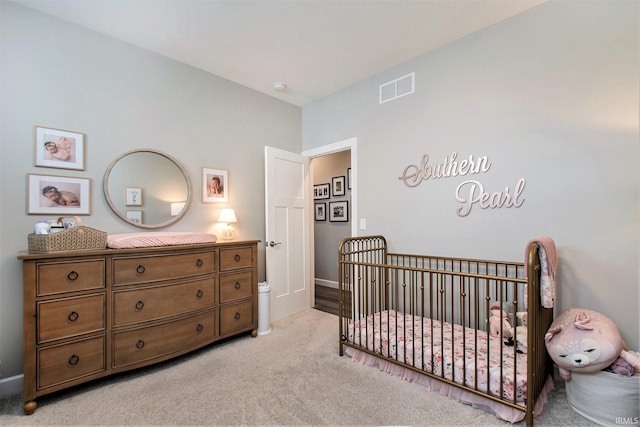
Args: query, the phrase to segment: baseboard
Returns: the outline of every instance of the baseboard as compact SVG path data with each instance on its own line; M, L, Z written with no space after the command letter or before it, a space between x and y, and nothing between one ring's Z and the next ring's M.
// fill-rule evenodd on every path
M0 398L11 396L17 394L21 394L23 391L24 379L23 374L3 379L0 379Z
M335 289L338 289L338 282L323 279L315 278L314 283L319 286L323 286Z

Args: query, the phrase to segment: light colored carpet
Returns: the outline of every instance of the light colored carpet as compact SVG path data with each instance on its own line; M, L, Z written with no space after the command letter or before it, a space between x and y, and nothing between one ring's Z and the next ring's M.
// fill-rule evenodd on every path
M0 401L0 425L368 425L449 425L510 426L494 416L427 390L421 386L354 362L348 356L338 356L338 321L335 315L311 309L273 323L271 334L252 338L246 335L208 347L186 356L162 364L110 377L39 399L38 410L31 416L22 415L22 396L15 396ZM564 390L561 382L535 424L547 426L595 426L568 407Z

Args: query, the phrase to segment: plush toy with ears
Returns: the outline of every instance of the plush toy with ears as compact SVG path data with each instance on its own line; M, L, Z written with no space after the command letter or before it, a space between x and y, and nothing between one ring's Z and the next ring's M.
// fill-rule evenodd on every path
M509 324L507 313L503 310L497 305L493 305L490 309L490 313L489 324L490 332L492 336L501 337L504 341L508 341L511 336L511 332L512 328L510 322Z
M548 352L553 361L557 364L561 377L566 380L571 380L571 371L588 372L595 372L605 369L613 363L620 357L630 364L636 372L640 372L640 359L633 353L629 352L614 322L605 316L592 310L572 308L559 315L552 323L545 337L545 344Z

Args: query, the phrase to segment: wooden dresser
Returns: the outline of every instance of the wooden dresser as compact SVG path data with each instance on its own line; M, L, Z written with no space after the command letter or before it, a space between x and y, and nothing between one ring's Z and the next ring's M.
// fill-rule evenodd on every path
M17 257L23 261L24 305L24 412L31 415L35 410L37 397L116 373L156 363L191 351L221 339L249 331L256 337L258 321L258 280L257 241L234 241L236 242L132 249L114 249L49 253L45 254L21 253Z

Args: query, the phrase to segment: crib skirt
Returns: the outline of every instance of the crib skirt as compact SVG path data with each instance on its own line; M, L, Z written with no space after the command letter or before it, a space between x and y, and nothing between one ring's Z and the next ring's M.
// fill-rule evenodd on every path
M354 362L358 362L365 366L377 367L382 371L391 374L409 382L414 382L425 387L429 390L439 393L462 403L467 404L495 415L499 418L511 423L516 423L522 421L525 417L525 412L499 403L495 401L453 386L410 369L398 365L388 361L350 347L345 347L345 354L351 357ZM554 383L552 378L548 377L543 390L538 400L534 409L534 415L539 415L542 411L548 399L549 393L554 390Z

